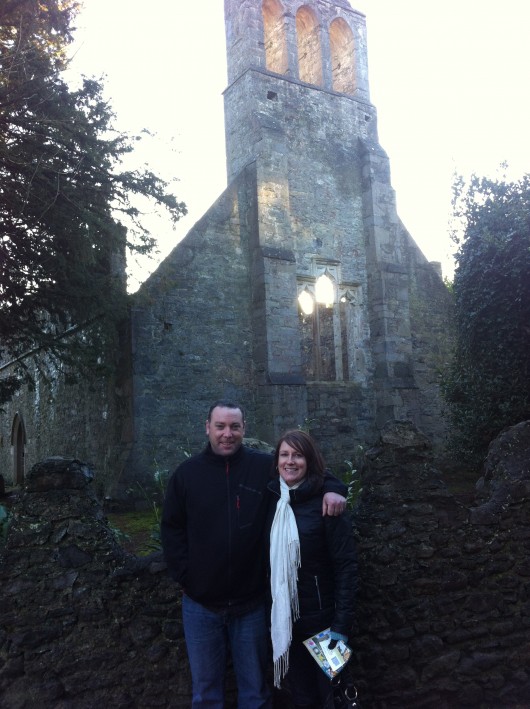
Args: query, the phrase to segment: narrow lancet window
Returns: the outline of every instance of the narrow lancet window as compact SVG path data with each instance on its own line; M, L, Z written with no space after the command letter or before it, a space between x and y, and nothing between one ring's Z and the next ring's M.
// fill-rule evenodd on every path
M287 42L284 21L284 10L282 4L277 0L264 0L262 8L264 27L264 40L266 63L267 70L281 74L286 74L288 71L288 61Z
M299 79L304 82L319 86L323 85L322 54L320 35L320 27L313 9L303 5L298 11L296 15L296 25L297 39Z
M354 47L354 38L353 33L346 21L341 18L337 18L330 24L330 45L332 69L333 89L338 92L349 94L353 94L355 90Z

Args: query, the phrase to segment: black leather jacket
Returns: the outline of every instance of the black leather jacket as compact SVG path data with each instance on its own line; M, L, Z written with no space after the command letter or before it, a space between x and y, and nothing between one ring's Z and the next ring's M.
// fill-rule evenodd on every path
M300 617L293 627L293 634L298 638L303 639L328 627L333 631L349 636L354 617L355 597L357 586L357 562L350 515L347 511L338 517L322 517L322 490L312 488L306 479L298 488L290 490L291 507L294 513L299 534L301 557L301 566L298 573L298 590ZM280 496L280 485L278 477L267 486L277 502ZM270 523L274 514L273 510Z

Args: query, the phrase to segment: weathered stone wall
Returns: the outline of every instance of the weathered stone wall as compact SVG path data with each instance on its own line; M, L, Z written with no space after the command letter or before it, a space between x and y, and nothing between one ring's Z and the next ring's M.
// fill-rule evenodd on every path
M506 431L492 444L475 503L469 508L450 495L430 459L430 442L411 425L401 422L385 427L379 445L368 451L362 477L363 490L352 518L358 542L360 587L356 625L351 640L355 656L351 668L359 688L362 707L378 709L393 707L447 709L526 709L530 695L530 564L530 421ZM23 493L13 509L13 519L0 566L0 697L8 709L120 707L189 707L190 681L183 640L177 588L168 578L160 554L141 559L125 554L114 539L91 487L91 471L80 462L52 459L34 467ZM233 706L233 683L229 683L228 706Z
M428 435L437 453L443 454L443 445L446 438L448 424L443 414L444 406L440 392L441 376L448 366L452 353L456 334L454 315L454 301L449 295L447 288L433 264L427 262L424 256L405 231L407 242L407 257L410 287L409 302L414 379L417 386L417 411L421 411L421 418L413 415L412 410L409 419L414 421L417 426Z
M374 406L373 397L361 386L352 382L320 382L308 384L308 410L307 417L311 434L319 442L319 446L327 462L336 470L344 469L344 462L354 460L358 449L373 441L374 437Z
M183 708L189 706L189 679L178 609L177 586L168 579L160 556L142 559L125 555L117 544L91 488L92 471L77 461L52 459L32 468L26 488L15 507L0 571L1 600L0 613L0 705L9 709L60 708L91 709L95 707L161 707Z
M358 679L366 706L430 707L434 709L528 707L530 699L529 644L530 602L530 421L508 430L492 444L477 500L469 509L449 494L436 469L432 467L428 440L407 424L390 425L383 433L380 445L369 451L362 479L363 492L354 516L360 560L360 589L355 637L356 663L353 670Z
M115 348L106 356L102 351L102 358L106 357L107 373L89 378L85 376L73 381L64 368L59 369L41 356L37 362L30 357L24 361L34 379L34 386L25 386L16 393L11 401L3 404L0 413L0 473L8 485L21 483L25 474L38 462L52 455L59 455L87 461L96 474L96 486L100 494L113 496L123 480L124 467L132 437L130 375L130 351L128 325L124 324L116 336ZM18 442L15 433L16 421L21 428Z
M239 401L248 408L248 432L251 436L254 411L252 378L253 374L248 230L252 228L253 193L248 194L248 185L253 183L251 167L219 199L135 295L132 314L133 394L135 444L128 461L128 475L140 481L148 480L156 469L172 471L183 455L182 449L196 453L206 442L204 424L209 406L218 398Z

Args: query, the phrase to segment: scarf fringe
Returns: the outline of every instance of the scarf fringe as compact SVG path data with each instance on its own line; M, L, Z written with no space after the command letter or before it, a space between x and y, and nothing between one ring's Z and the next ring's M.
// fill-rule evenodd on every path
M286 674L288 670L289 664L289 648L281 656L274 661L274 685L277 689L281 687L281 680Z
M296 539L289 542L288 547L288 565L287 578L291 605L292 615L291 624L299 618L299 604L297 584L298 580L298 569L301 565L301 561L299 540Z

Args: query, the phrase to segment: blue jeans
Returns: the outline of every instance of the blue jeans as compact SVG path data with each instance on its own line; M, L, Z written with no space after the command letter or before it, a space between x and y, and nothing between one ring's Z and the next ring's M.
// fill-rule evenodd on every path
M193 709L222 709L224 705L224 682L228 648L230 647L238 691L238 709L271 709L271 693L267 683L266 675L268 656L268 633L266 609L263 604L251 612L236 616L213 612L184 595L182 601L183 624L192 678L193 697L192 704Z

